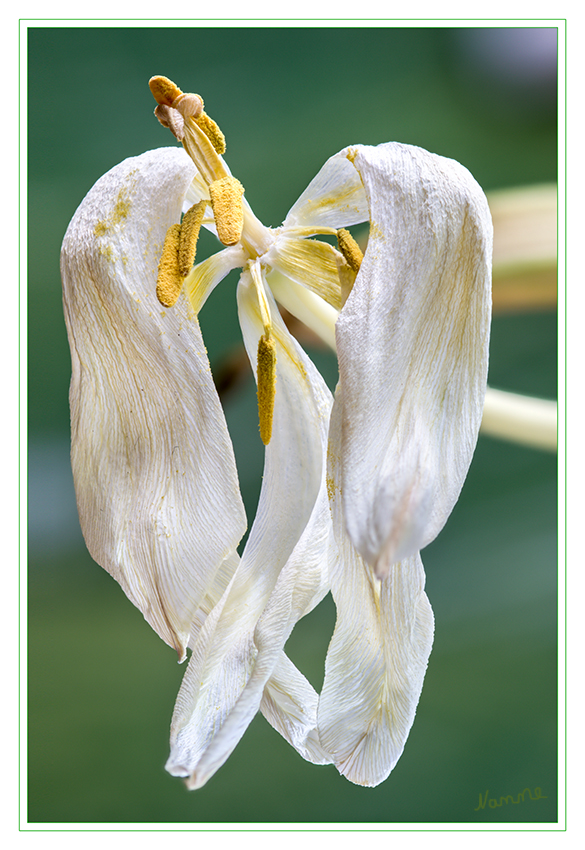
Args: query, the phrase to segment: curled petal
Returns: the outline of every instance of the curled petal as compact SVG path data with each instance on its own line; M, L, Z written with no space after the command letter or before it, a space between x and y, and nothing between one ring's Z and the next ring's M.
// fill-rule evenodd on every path
M392 563L414 555L438 534L457 500L473 454L481 418L487 373L490 311L491 220L485 196L467 170L455 162L407 145L393 144L354 148L350 155L367 191L371 224L368 247L352 291L337 321L336 332L342 399L342 482L345 522L354 545L379 576L386 575Z
M188 777L189 788L200 788L226 760L262 703L264 689L271 676L275 677L263 702L271 721L307 757L327 761L327 755L319 750L314 731L316 724L316 696L310 685L283 660L282 649L295 623L321 599L327 590L327 551L330 527L324 479L324 464L331 397L318 372L288 332L267 289L261 304L250 272L244 272L238 290L240 319L249 359L255 368L258 342L271 321L271 335L276 347L276 384L272 438L267 447L262 490L258 510L239 566L223 597L209 615L197 641L177 699L171 730L171 753L166 768L175 775Z
M317 731L317 717L318 695L310 684L283 652L281 652L276 666L264 689L260 706L263 715L271 724L299 753L305 760L317 764L330 764L333 757L323 749Z
M197 322L189 319L190 308L182 295L173 309L165 311L155 298L157 268L167 228L179 220L183 199L195 169L183 150L168 147L124 161L99 180L78 208L64 239L61 258L64 306L72 360L71 388L72 462L80 521L90 554L116 579L158 634L184 657L193 622L208 595L217 595L216 582L225 587L227 573L235 567L232 557L246 526L231 443Z
M327 655L324 682L318 709L318 733L321 744L333 757L337 769L351 781L359 785L375 786L387 778L401 754L414 719L433 639L433 614L424 590L424 573L419 553L392 565L383 581L377 578L352 545L345 530L340 489L341 451L340 406L335 406L330 434L328 482L333 525L338 554L332 549L331 572L331 588L337 611L336 627Z
M357 785L376 786L388 777L401 755L413 722L432 645L434 622L430 604L424 590L424 573L420 556L416 555L392 565L387 577L380 582L354 549L341 551L344 564L333 591L337 609L337 624L327 656L325 677L318 708L318 733L321 744L332 755L339 772Z

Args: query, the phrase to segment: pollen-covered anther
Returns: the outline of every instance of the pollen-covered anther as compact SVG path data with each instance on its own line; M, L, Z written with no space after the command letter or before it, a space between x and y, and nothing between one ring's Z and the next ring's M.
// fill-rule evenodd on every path
M180 294L184 279L179 270L179 249L181 225L177 223L172 225L167 232L158 269L156 293L159 302L166 307L172 307L176 302Z
M358 244L348 230L342 228L337 231L337 236L338 246L340 251L353 271L357 274L363 260L363 254Z
M174 101L183 94L176 84L169 79L163 76L158 75L152 77L149 81L149 87L157 103L172 106Z
M154 109L154 114L162 125L170 129L178 140L182 141L184 134L184 119L179 111L164 104L160 104Z
M207 203L205 200L201 200L190 208L184 215L181 223L178 253L178 266L179 274L184 277L188 274L192 267L195 259L197 243L201 225Z
M271 439L273 422L276 381L276 346L274 341L268 334L263 334L259 340L257 356L257 387L260 435L264 445L268 445Z
M173 101L172 108L178 111L184 119L192 118L197 119L203 111L203 100L199 95L191 93L183 93Z
M234 245L240 240L243 227L243 202L242 198L244 191L242 184L235 178L231 176L227 176L211 183L209 187L210 198L219 240L226 246Z
M198 126L207 136L216 152L220 155L224 154L226 150L225 136L215 121L208 116L203 110L195 120Z

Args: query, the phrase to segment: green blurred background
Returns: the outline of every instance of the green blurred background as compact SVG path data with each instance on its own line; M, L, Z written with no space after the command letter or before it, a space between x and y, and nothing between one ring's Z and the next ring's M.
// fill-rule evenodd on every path
M68 387L70 364L60 296L59 249L67 224L86 192L101 175L124 158L174 142L153 116L154 103L146 82L154 73L172 77L185 91L198 91L228 139L227 159L260 220L276 226L326 159L347 144L401 140L462 161L487 190L556 180L556 29L404 28L396 26L234 27L212 28L193 22L184 27L32 27L28 29L29 185L29 779L28 818L35 823L233 824L238 823L458 823L555 822L557 815L556 734L556 456L482 437L460 500L440 537L423 552L428 592L436 616L436 639L419 708L404 754L388 780L375 790L352 786L332 768L307 764L258 716L231 757L204 789L193 793L164 772L170 717L183 670L110 578L87 554L78 525L68 455ZM537 312L494 317L489 380L492 386L550 398L556 397L557 313ZM263 463L250 375L224 397L249 515L253 517ZM207 303L201 319L213 369L220 372L239 343L234 294L236 279L229 278ZM292 633L288 652L318 689L335 614L328 599ZM476 811L480 794L498 798L541 787L544 799ZM335 381L335 360L317 348L310 351L332 385Z

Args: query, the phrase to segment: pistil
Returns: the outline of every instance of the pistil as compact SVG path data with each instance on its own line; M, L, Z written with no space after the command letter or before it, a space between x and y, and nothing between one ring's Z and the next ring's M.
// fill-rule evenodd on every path
M149 81L150 89L158 104L155 113L159 121L170 129L180 141L197 168L199 174L208 188L219 237L224 245L232 245L240 241L251 259L260 256L268 250L273 240L270 231L258 220L242 197L244 190L240 183L230 175L221 155L225 150L225 138L217 124L204 112L202 99L198 94L183 93L168 77L156 76Z

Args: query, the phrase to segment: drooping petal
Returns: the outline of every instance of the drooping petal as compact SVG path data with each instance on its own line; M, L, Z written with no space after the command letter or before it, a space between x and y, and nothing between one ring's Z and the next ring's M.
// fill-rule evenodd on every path
M307 760L317 764L331 763L331 757L325 753L318 740L316 725L318 695L310 684L278 646L266 646L269 653L275 652L277 659L276 666L266 683L261 682L258 673L265 677L267 669L266 656L263 660L262 669L255 671L255 682L246 684L246 699L249 711L251 706L251 689L255 691L252 698L257 701L257 693L264 688L259 709L271 725ZM306 584L317 581L322 585L318 591L312 590L310 603L313 608L319 603L329 588L327 572L325 568L326 554L321 549L325 544L317 528L318 515L315 511L315 519L307 527L304 535L305 547L298 544L290 560L289 577L280 583L280 589L286 594L291 583L290 574L295 569L302 569ZM219 601L239 563L238 553L234 554L223 564L210 591L202 601L191 629L190 647L195 646L201 629L208 615ZM240 718L236 721L239 728L238 740L249 721ZM289 617L295 621L310 611L303 609L294 617L291 607ZM271 607L272 612L283 603L276 593L275 603ZM321 497L320 508L329 511L326 497ZM290 626L281 619L278 626L290 632ZM310 570L318 569L319 574L316 578ZM308 561L314 566L307 570Z
M352 166L346 155L346 150L328 159L316 176L290 210L282 227L313 226L320 226L336 228L346 227L369 220L369 213L367 199L360 176Z
M467 170L457 163L410 146L391 143L377 147L357 147L346 151L364 183L369 205L371 225L368 247L351 293L339 317L336 328L342 403L342 481L345 523L355 547L381 577L393 563L411 556L430 542L442 528L459 495L476 444L486 384L490 315L491 220L485 196Z
M323 749L317 731L317 718L318 694L285 654L281 651L277 664L264 688L260 705L261 712L268 721L299 753L304 759L315 764L328 764L332 762L332 756ZM246 695L252 690L248 688Z
M72 462L80 520L90 554L116 579L158 634L184 657L193 619L208 594L214 596L216 579L224 587L227 572L236 567L232 557L246 525L231 443L197 322L187 319L191 311L183 295L171 310L164 310L155 297L158 264L167 228L179 220L183 199L195 169L182 149L159 149L124 161L99 180L79 207L64 238L61 261L65 314L71 350L73 372L70 393L72 432Z
M330 524L324 485L324 463L331 396L314 366L286 330L270 293L265 291L273 323L271 333L276 345L276 389L272 438L266 450L263 484L256 518L239 567L223 597L207 618L195 647L177 699L171 732L171 754L166 768L175 775L186 776L190 788L201 787L228 757L262 703L264 688L272 675L277 676L268 689L265 705L272 722L307 757L326 762L327 756L320 749L314 735L316 696L310 685L299 675L291 675L290 663L282 657L282 648L296 621L320 601L327 589L327 549L329 544ZM250 272L244 272L238 290L240 318L248 355L255 368L258 341L264 332L263 316Z
M318 707L318 735L323 747L332 754L338 770L351 781L359 785L375 786L387 778L401 754L414 719L433 639L433 614L424 590L424 573L419 553L392 565L383 581L377 578L352 545L345 530L341 492L341 407L337 404L334 408L329 447L329 491L333 526L339 554L331 560L331 588L337 611L336 627L327 655L324 681Z

